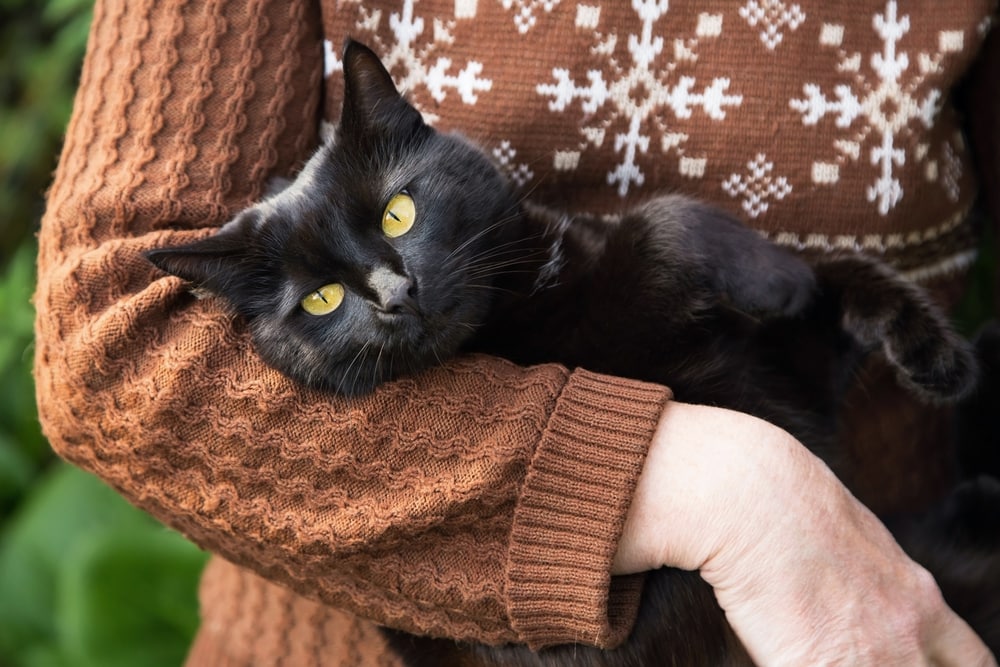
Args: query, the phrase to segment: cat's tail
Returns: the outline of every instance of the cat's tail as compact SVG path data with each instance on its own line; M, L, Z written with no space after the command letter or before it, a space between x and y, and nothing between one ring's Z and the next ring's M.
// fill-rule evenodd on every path
M947 318L922 289L882 262L860 255L851 254L820 257L813 262L820 293L826 298L833 299L839 312L841 328L865 350L881 350L886 358L895 368L902 383L919 395L936 402L954 402L968 395L976 384L978 373L976 359L970 344L953 329Z

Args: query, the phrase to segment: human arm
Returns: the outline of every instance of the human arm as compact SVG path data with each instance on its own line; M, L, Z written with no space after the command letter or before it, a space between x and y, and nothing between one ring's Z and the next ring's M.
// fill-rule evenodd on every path
M957 665L996 665L995 661L969 627L947 607L931 575L906 556L880 521L849 493L826 466L783 430L756 418L737 412L671 401L653 438L613 567L620 574L668 565L698 571L712 587L731 625L757 663L767 665L834 664L867 665L906 664Z
M549 366L526 370L483 358L465 360L353 402L303 391L258 362L241 327L215 302L194 300L178 280L161 276L140 257L144 249L207 234L257 195L269 173L287 173L309 150L318 116L319 46L312 9L305 3L157 4L98 3L82 87L41 234L37 371L41 418L57 452L108 481L129 499L213 551L303 593L402 629L488 641L523 641L535 646L582 639L601 646L613 645L627 632L638 594L638 580L607 577L635 480L668 394L663 388ZM544 607L555 580L574 596L563 614Z
M215 301L195 299L180 280L162 275L140 255L144 250L208 234L260 194L270 174L288 175L311 151L318 121L322 53L315 6L308 2L135 3L98 1L81 86L40 234L36 372L40 418L57 453L103 478L134 503L194 540L197 544L302 594L402 629L491 642L522 641L537 645L585 638L598 645L613 645L627 633L638 601L638 578L609 579L608 571L632 489L668 391L661 387L547 366L524 370L497 359L468 358L354 401L303 390L259 362L240 324ZM576 596L561 614L537 614L538 601L550 595L553 572ZM535 544L550 545L544 573L533 556ZM584 516L573 532L561 529Z

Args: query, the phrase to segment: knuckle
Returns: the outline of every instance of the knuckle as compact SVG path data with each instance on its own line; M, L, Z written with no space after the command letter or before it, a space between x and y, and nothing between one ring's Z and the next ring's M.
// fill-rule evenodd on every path
M942 594L938 585L932 574L927 570L921 566L915 565L911 571L911 586L924 607L930 610L938 610L944 607L944 603Z
M949 612L937 583L931 574L924 568L914 564L905 575L905 582L909 595L908 603L897 606L893 613L892 624L895 636L908 646L919 649L940 624Z

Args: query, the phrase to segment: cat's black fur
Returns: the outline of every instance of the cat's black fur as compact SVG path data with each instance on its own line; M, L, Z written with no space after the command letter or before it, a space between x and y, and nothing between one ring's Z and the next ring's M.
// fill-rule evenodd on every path
M894 366L905 385L928 400L951 401L970 393L977 378L974 356L920 290L877 261L854 255L816 257L807 262L767 242L716 209L680 196L658 197L614 220L548 212L526 203L488 158L462 138L433 131L397 91L375 54L351 41L344 53L345 99L340 126L288 188L239 214L217 234L186 247L154 250L147 255L158 266L226 299L247 321L259 353L271 365L308 385L358 395L398 376L422 370L464 350L495 353L520 363L553 362L668 384L680 400L732 407L780 424L843 473L836 446L835 408L861 356L879 349ZM691 665L746 664L750 661L726 623L709 587L695 574L665 568L650 575L636 628L625 646L610 652L576 645L532 653L521 647L484 647L388 632L394 643L413 665ZM897 536L934 572L950 600L996 650L1000 643L1000 546L996 539L1000 497L996 481L985 479L960 488L945 505L928 516L901 523ZM417 202L417 223L404 237L388 239L379 227L388 199L404 190ZM299 307L302 297L332 281L345 285L344 304L330 316L313 317Z

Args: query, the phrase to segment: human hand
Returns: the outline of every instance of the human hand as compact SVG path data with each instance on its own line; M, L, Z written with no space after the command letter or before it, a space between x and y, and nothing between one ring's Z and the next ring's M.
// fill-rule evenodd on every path
M732 627L758 665L840 664L851 665L997 665L987 649L966 624L948 608L930 574L906 556L880 521L850 494L823 463L783 430L750 416L728 410L672 402L664 413L637 487L615 562L615 573L642 571L666 565L699 571L712 588Z

